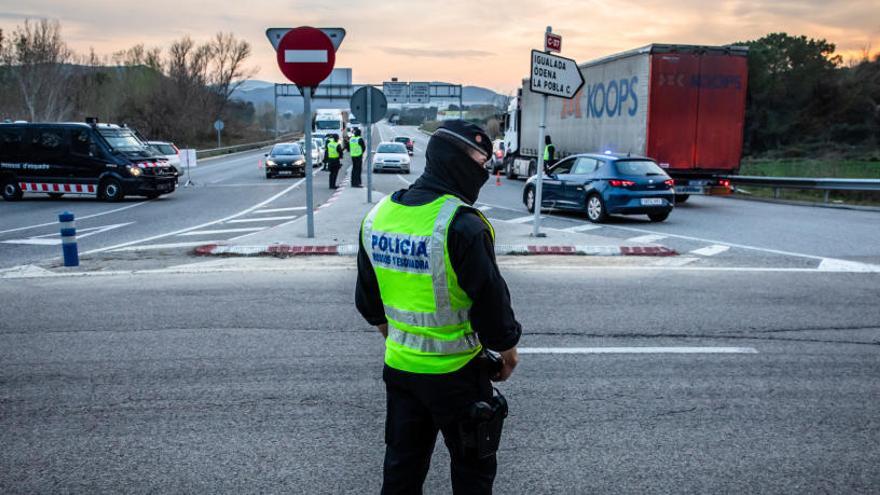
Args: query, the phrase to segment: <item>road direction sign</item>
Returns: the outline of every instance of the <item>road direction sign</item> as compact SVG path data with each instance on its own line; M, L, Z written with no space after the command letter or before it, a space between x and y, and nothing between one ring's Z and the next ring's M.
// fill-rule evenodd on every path
M536 50L532 50L530 78L531 76L530 88L532 92L569 99L573 98L583 85L584 80L575 60L570 59Z
M554 52L558 53L561 52L562 37L559 35L548 31L545 35L545 52Z
M214 122L213 126L215 130L219 132L223 130L225 126L223 121L218 119Z
M428 103L430 100L430 83L426 82L411 82L409 85L409 103Z
M384 118L387 112L387 100L385 94L377 88L370 86L364 86L355 91L350 101L350 107L352 112L359 121L366 125L373 124ZM368 91L370 94L368 99Z
M325 33L318 29L310 27L299 27L291 30L282 37L276 49L277 62L280 69L287 78L302 88L317 86L332 73L335 62L335 49L331 40Z
M385 95L390 103L406 103L407 99L407 83L403 82L389 81L383 82L383 91Z

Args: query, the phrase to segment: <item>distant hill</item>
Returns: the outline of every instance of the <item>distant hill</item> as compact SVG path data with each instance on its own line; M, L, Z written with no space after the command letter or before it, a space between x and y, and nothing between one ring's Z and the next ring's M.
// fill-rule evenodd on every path
M274 90L273 83L259 80L247 80L234 92L232 98L253 103L258 110L262 104L274 105ZM463 104L468 105L484 105L493 104L499 106L503 105L505 97L489 89L477 86L463 86ZM297 97L279 98L279 111L301 113L303 108L302 97ZM334 101L320 100L315 102L315 106L322 108L348 108L348 103L344 101ZM442 100L435 102L432 106L451 104L457 104L457 99L453 100ZM436 81L435 84L445 84Z

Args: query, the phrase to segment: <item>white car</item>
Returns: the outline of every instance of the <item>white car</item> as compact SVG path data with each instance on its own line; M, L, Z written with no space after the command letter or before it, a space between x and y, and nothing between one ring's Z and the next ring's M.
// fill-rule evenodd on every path
M373 172L395 171L409 174L411 170L411 159L407 149L404 144L395 142L381 142L378 146L373 156Z
M181 166L181 162L178 148L172 142L154 141L148 141L147 144L157 150L162 156L168 160L169 164L173 166L179 175L185 174Z
M322 165L324 156L324 148L321 139L313 138L312 141L311 158L312 156L312 166L317 167ZM303 138L296 143L305 151L305 142Z

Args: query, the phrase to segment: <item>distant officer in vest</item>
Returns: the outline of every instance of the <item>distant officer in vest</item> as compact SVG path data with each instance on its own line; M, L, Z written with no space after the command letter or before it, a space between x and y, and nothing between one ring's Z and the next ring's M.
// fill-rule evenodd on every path
M383 378L387 391L386 445L382 494L421 493L438 432L442 433L451 457L453 493L491 493L497 467L495 454L508 404L490 382L507 380L518 363L516 347L522 328L515 318L507 285L499 272L494 255L494 231L488 220L473 205L489 175L484 166L493 153L490 137L479 127L460 120L445 122L431 137L426 152L427 163L423 175L409 188L386 197L371 210L362 222L355 304L368 323L375 325L385 339Z
M338 142L338 135L332 134L327 144L325 154L325 159L328 163L328 167L330 172L329 177L329 189L338 189L336 184L338 173L341 167L341 162L340 162L343 152L343 148L342 144Z
M352 162L352 187L361 188L363 187L361 181L362 162L364 151L364 142L361 136L361 132L359 128L354 128L353 135L349 140L349 151Z
M553 166L556 160L556 151L550 135L545 135L545 140L544 155L543 157L545 169L546 170Z

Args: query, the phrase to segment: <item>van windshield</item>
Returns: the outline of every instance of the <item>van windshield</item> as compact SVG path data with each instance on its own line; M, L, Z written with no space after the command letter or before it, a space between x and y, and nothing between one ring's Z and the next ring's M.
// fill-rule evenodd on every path
M127 129L99 129L99 133L107 142L111 146L112 150L123 154L140 158L146 158L155 156L156 152L152 150L139 139L135 136L133 132Z

